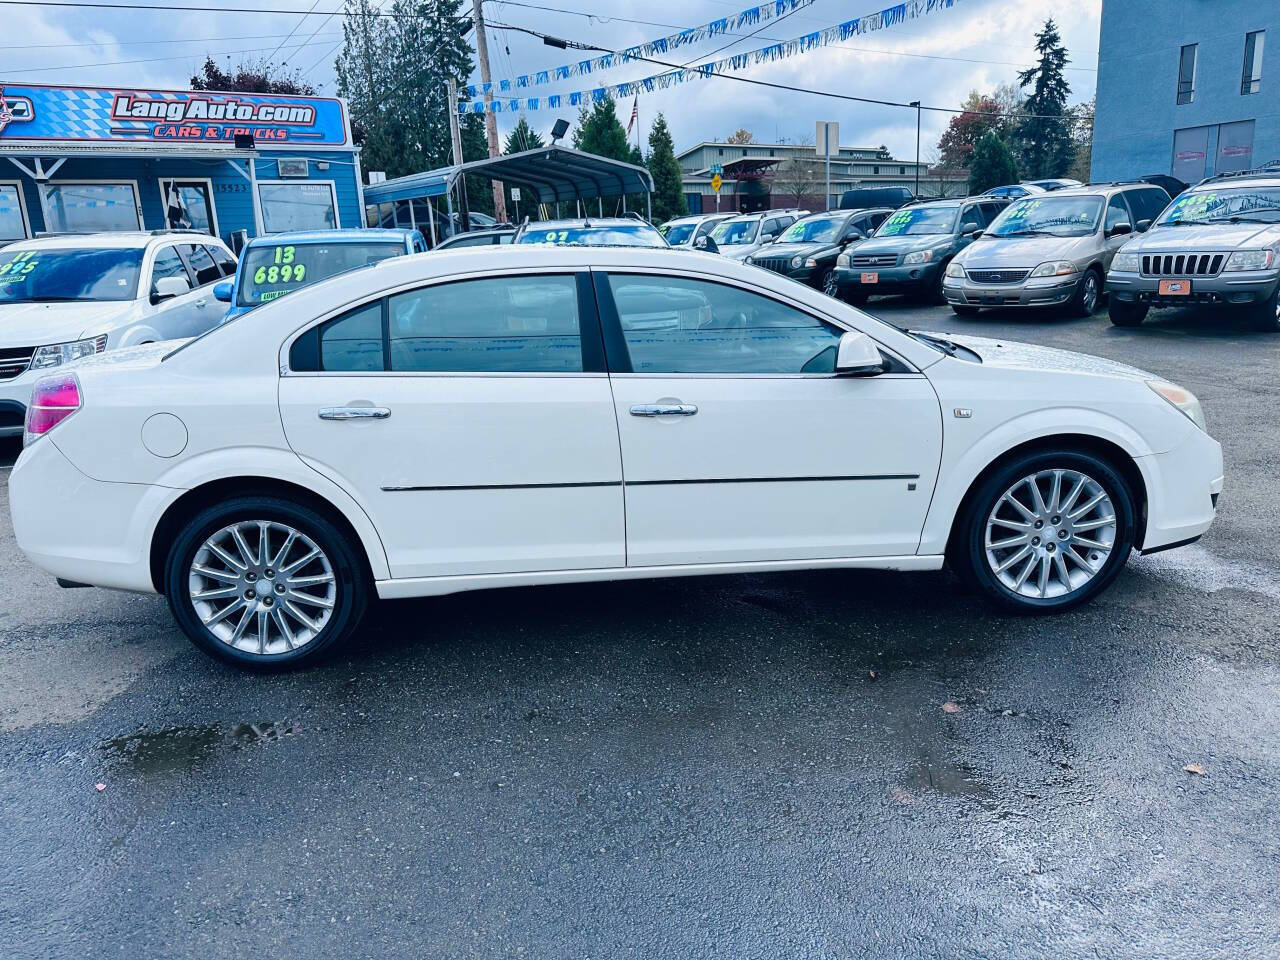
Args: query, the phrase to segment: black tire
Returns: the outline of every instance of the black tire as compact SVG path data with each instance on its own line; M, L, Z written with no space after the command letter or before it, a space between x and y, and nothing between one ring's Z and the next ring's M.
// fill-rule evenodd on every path
M1108 302L1108 313L1111 321L1114 325L1124 327L1135 327L1141 325L1150 310L1149 305L1138 303L1120 301L1113 297Z
M1078 284L1074 294L1067 306L1068 314L1079 317L1090 317L1101 303L1103 288L1103 279L1100 271L1090 266L1085 272Z
M164 570L164 590L173 614L184 633L202 651L225 662L249 668L284 668L312 662L331 652L355 631L363 618L369 602L370 586L365 564L350 538L324 515L310 507L272 496L249 495L230 499L200 511L183 525L170 547ZM329 619L314 636L286 652L260 654L243 651L218 638L200 619L190 595L191 565L208 538L231 524L263 520L289 526L311 540L327 559L333 571L334 593Z
M869 301L869 295L863 290L855 288L846 295L845 299L851 304L857 306L863 306Z
M936 279L923 293L922 298L923 302L929 305L946 305L947 302L944 291L945 272L949 261L942 263L939 267Z
M1005 611L1023 614L1045 614L1063 611L1092 600L1111 584L1124 566L1135 542L1137 511L1133 494L1116 468L1109 462L1091 453L1065 451L1055 452L1048 451L1027 454L1014 459L991 472L973 492L957 521L948 553L948 561L955 571L988 602ZM1103 565L1091 579L1072 591L1056 597L1038 598L1015 593L999 580L988 561L985 537L987 521L1000 498L1020 479L1054 468L1077 471L1088 476L1104 490L1111 501L1116 522L1115 536ZM1056 542L1046 536L1046 542Z
M969 318L978 316L980 312L980 307L957 305L953 304L952 309L956 315Z
M1251 319L1253 328L1260 331L1273 333L1280 332L1280 286L1277 286L1276 291L1265 301L1254 306Z

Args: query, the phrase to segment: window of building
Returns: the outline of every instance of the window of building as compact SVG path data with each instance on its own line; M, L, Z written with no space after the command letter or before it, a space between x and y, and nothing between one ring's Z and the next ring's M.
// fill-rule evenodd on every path
M25 212L22 206L22 194L17 184L0 184L0 242L27 238L27 228Z
M1256 94L1260 90L1265 31L1256 31L1246 34L1243 67L1241 90L1242 95Z
M52 232L84 233L137 230L142 227L135 184L131 182L114 183L50 183L41 186L46 213L46 229Z
M1221 124L1218 128L1218 146L1214 173L1219 174L1250 169L1253 165L1254 119Z
M300 230L333 229L338 226L335 191L332 184L327 182L303 183L281 183L261 182L258 187L262 213L264 232L271 233Z
M1181 47L1177 93L1177 104L1187 104L1193 102L1195 84L1198 44L1189 44Z

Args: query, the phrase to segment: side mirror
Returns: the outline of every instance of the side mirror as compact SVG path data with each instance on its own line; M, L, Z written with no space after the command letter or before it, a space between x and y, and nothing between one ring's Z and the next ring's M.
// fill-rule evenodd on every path
M777 234L770 232L762 233L760 238L762 243L767 243L772 242L776 239Z
M977 222L969 221L963 224L961 230L962 235L977 237L983 232L981 227Z
M1130 223L1121 221L1113 226L1108 233L1109 237L1128 235L1133 233L1133 227Z
M866 239L866 235L859 230L854 229L844 239L843 244L848 245Z
M1146 232L1150 227L1153 222L1149 219L1143 219L1138 221L1135 228L1137 232Z
M154 282L151 295L151 302L155 304L165 300L184 295L191 290L190 284L183 278L174 276L160 278Z
M231 302L234 288L234 281L230 280L224 280L217 283L213 286L213 296L219 301L229 303Z
M867 377L879 375L886 371L886 363L875 342L865 334L860 332L850 331L843 334L840 339L837 352L835 371L838 375L858 377Z

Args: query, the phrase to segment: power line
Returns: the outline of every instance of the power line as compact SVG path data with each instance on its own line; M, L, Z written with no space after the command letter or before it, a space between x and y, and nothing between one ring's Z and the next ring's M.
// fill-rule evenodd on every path
M269 61L274 57L289 39L291 39L298 29L305 21L306 15L302 15L289 33L265 59ZM319 0L313 0L312 6L307 12L309 15L318 6Z
M173 56L112 61L74 64L28 68L22 68L7 71L7 76L12 76L36 73L43 73L94 67L143 64L148 63L170 62L205 56L209 57L262 52L272 48L263 47L221 51L191 52ZM314 45L321 45L327 41L317 41ZM307 44L299 44L293 46L300 47Z
M332 11L326 19L321 22L307 39L307 43L309 43L331 19L339 13L345 7L339 7ZM289 54L281 64L282 67L288 63L294 54ZM298 52L295 49L294 53Z
M340 15L346 17L355 17L363 14L344 10L333 14L322 11L310 11L294 8L239 7L126 3L91 2L87 0L0 0L0 6L33 6L45 9L54 8L80 8L118 10L145 10L161 12L179 11L205 13L247 13L273 15L327 16ZM377 12L374 16L394 18L416 18L418 13Z
M170 44L183 44L236 41L241 40L275 40L284 35L277 34L249 35L226 37L174 38L147 40L129 40L122 42L114 38L107 42L86 42L55 44L26 44L0 45L0 50L17 49L25 50L71 48L102 48L108 46L124 46Z

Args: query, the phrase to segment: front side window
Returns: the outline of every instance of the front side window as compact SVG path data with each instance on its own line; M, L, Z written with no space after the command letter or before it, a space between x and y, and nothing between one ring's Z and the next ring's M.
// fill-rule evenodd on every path
M1127 197L1135 217L1139 221L1145 220L1154 222L1167 204L1169 198L1163 190L1155 188L1127 191Z
M26 226L19 193L17 185L11 184L0 184L0 242L22 239L26 238Z
M1265 31L1257 31L1246 34L1241 91L1241 95L1249 95L1258 93L1260 89L1262 70L1262 63L1265 39Z
M332 229L337 228L337 214L332 187L327 183L261 183L258 187L265 232L270 233L305 230Z
M959 207L955 205L921 206L900 209L887 218L876 233L876 237L888 237L904 235L946 234L953 232Z
M47 229L53 232L76 232L85 233L135 230L140 229L139 216L134 189L132 183L56 183L43 186L47 214Z
M1064 197L1038 195L1017 200L1005 210L986 231L986 235L999 237L1040 235L1067 236L1084 236L1094 232L1099 224L1104 204L1102 197L1089 195Z
M372 241L336 243L255 243L244 252L243 277L237 301L242 306L254 306L271 301L302 287L347 271L405 253L402 242Z
M1190 44L1182 47L1180 56L1177 92L1177 104L1187 104L1193 102L1194 96L1198 44Z
M728 285L686 278L617 274L608 278L634 373L800 374L834 372L837 347L842 331L778 301Z
M143 251L138 248L40 248L20 250L11 247L0 250L0 303L83 301L124 301L136 299Z
M564 275L501 277L443 283L388 297L389 352L392 371L439 372L581 372L583 368L576 277Z
M170 277L179 277L190 285L190 279L185 266L175 247L169 246L158 251L153 265L152 276L153 289L156 281Z
M1105 232L1109 234L1119 223L1128 223L1132 226L1130 215L1121 194L1115 194L1110 199L1107 206L1104 228Z

